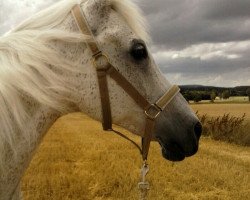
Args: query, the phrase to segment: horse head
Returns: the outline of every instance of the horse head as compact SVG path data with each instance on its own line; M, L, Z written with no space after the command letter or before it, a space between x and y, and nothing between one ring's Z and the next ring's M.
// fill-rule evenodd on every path
M151 53L147 46L148 44L148 38L145 26L145 21L136 5L129 1L109 0L100 0L90 1L90 0L81 4L81 8L95 41L108 58L117 71L125 77L136 89L136 90L150 102L156 102L171 86L159 69L155 63ZM181 94L177 94L164 109L156 120L153 135L153 139L159 142L162 148L162 153L165 158L172 161L179 161L196 153L198 149L198 143L202 129L201 125L195 114L190 108L188 104ZM144 110L140 108L132 98L127 93L127 92L108 76L107 79L113 123L123 127L138 135L143 136L146 122ZM97 120L102 121L102 115L99 90L96 73L90 59L84 64L88 66L88 75L92 81L89 91L85 95L85 100L80 103L81 110ZM87 50L86 56L91 57L91 52ZM86 102L91 102L87 106Z

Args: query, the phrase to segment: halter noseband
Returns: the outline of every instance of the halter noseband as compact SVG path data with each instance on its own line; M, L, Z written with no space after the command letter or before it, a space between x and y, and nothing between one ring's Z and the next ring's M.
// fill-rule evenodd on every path
M180 89L177 85L173 85L159 100L152 104L146 98L142 96L134 86L121 74L117 70L110 62L108 56L103 53L98 46L93 35L85 17L81 10L80 5L76 4L71 11L81 32L88 35L92 35L92 41L86 43L90 49L92 53L93 64L96 68L100 93L101 102L102 108L102 120L103 130L109 131L113 131L123 137L129 140L138 147L140 148L136 143L132 141L124 135L112 129L112 118L110 104L109 93L107 81L107 75L109 75L119 86L123 88L130 97L144 110L146 118L146 122L145 131L144 135L142 139L142 145L141 152L143 161L147 160L150 144L151 141L155 123L155 120L159 115L175 96L179 93Z

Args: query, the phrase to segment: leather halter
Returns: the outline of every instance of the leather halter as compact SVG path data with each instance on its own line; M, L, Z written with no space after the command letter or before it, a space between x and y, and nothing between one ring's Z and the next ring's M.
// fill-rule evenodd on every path
M87 44L90 49L92 53L93 63L96 69L98 80L102 109L102 120L103 130L109 131L113 131L123 137L129 140L138 147L138 145L134 142L129 139L124 135L112 129L112 118L110 104L109 93L107 81L107 74L114 80L115 80L118 85L123 88L130 97L144 110L146 118L146 123L144 135L142 139L142 150L141 148L142 159L146 162L148 154L156 119L159 115L175 96L179 93L180 89L177 85L173 85L159 100L154 103L150 103L146 98L142 96L134 86L112 65L107 55L104 54L100 49L97 44L86 19L83 13L79 4L78 4L73 7L71 11L79 28L82 33L92 36L92 40L87 42Z

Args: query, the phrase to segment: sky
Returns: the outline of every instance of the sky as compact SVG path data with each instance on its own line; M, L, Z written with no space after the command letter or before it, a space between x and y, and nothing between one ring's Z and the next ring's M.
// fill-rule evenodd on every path
M139 6L144 13L149 23L149 30L152 37L152 43L149 47L157 63L168 80L173 83L181 85L194 84L230 87L242 85L250 85L250 0L137 0ZM4 34L5 32L36 12L58 1L56 0L0 0L0 35Z

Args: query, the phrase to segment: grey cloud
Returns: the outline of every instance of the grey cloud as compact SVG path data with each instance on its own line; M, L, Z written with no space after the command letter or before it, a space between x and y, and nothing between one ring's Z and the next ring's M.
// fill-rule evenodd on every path
M206 74L182 73L170 73L166 74L166 78L170 80L173 83L182 85L189 84L209 85L214 86L219 86L232 87L242 85L250 85L250 81L249 72L245 69L240 69L240 70L219 74Z
M242 19L247 18L249 19L250 15L250 1L248 0L239 0L241 1L235 0L211 0L209 1L204 1L204 3L202 5L201 9L205 10L204 15L206 17L210 19L214 19L227 20L238 18Z
M249 69L249 75L250 73L250 65L249 67L250 60L249 58L239 59L231 59L215 58L211 60L201 60L198 58L179 58L177 59L169 59L162 61L158 63L163 73L179 73L186 74L184 73L199 74L206 74L208 75L221 74L229 72L235 72L239 70L245 69Z
M190 0L186 1L180 0L156 0L147 2L143 7L151 26L153 40L158 46L158 48L165 49L181 49L190 45L208 42L221 42L250 40L250 2L246 0L206 0L202 1Z
M195 45L202 45L206 43L212 44L221 43L250 41L250 0L204 0L200 1L196 0L158 0L150 1L140 0L145 3L143 9L151 27L151 34L154 42L152 48L154 53L163 51L167 52L173 50L181 52L186 48ZM193 58L192 56L180 57L173 59L170 57L157 57L155 58L162 71L170 81L179 84L198 84L223 86L250 85L250 51L249 47L235 47L231 46L225 53L239 55L240 57L236 59L230 59L226 57L221 57L215 56L210 59L202 60L199 58ZM225 49L220 50L225 51Z

